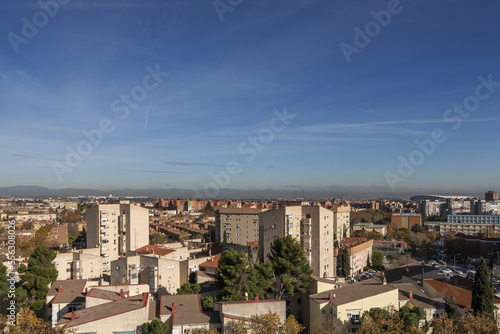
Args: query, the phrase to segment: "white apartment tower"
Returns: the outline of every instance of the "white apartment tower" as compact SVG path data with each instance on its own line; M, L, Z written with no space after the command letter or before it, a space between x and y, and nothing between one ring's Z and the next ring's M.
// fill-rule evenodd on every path
M119 256L127 255L127 252L132 251L149 244L149 210L133 204L128 201L120 201L119 203L113 204L100 204L93 207L87 211L87 248L100 248L100 254L103 259L103 272L109 272L109 266L110 262L119 258Z
M330 277L336 276L336 260L334 254L334 248L343 237L350 235L349 226L350 206L345 206L329 209L319 206L305 206L297 205L295 206L285 206L281 208L264 212L259 214L259 255L262 260L267 260L267 256L270 252L270 248L273 241L279 236L284 236L289 235L299 242L309 263L313 269L313 276Z

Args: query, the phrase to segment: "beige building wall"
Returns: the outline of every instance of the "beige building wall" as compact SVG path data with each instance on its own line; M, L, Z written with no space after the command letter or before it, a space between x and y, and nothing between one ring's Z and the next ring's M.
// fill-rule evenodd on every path
M357 327L356 321L351 322L351 319L357 317L361 318L364 312L376 307L390 309L392 306L395 310L399 305L399 293L397 288L386 292L377 294L372 296L360 299L347 303L339 305L335 305L327 301L323 303L317 303L314 301L310 301L310 328L313 329L328 321L331 321L332 318L336 318L343 322L349 321L351 329Z
M182 264L190 260L178 261L162 258L152 255L140 255L136 256L130 256L113 261L111 265L111 285L119 285L123 282L130 284L147 284L150 289L148 292L155 292L160 288L162 293L175 294L177 289L184 283L188 283L188 279L181 274L183 271ZM207 260L204 257L201 263Z
M79 279L100 280L102 276L102 259L98 253L96 255L96 249L82 250L75 250L64 253L58 253L53 262L55 265L58 272L58 280Z
M264 212L259 215L260 222L259 251L260 258L265 260L270 252L270 248L273 241L279 236L290 235L300 243L305 255L313 269L313 276L330 277L336 276L336 260L334 254L334 247L338 231L349 234L348 226L350 209L346 207L335 208L336 212L320 206L296 206L288 206L273 210Z
M136 310L127 312L114 316L86 323L73 327L69 327L69 329L76 328L76 333L89 333L110 334L114 334L121 331L129 331L133 330L137 331L142 329L142 324L148 321L148 312L151 301L148 301L147 306Z
M286 319L286 300L271 300L265 301L253 302L254 301L246 302L218 302L214 303L214 311L217 311L221 314L225 314L231 317L222 317L222 327L224 328L229 322L234 321L234 317L248 319L253 316L267 314L270 312L277 313L282 323L284 323Z
M247 242L258 241L259 239L259 213L263 211L259 209L239 208L229 209L219 209L216 213L216 242L223 242L224 236L224 232L226 232L227 242L247 246Z
M264 212L259 214L259 257L264 260L267 260L267 255L270 254L270 248L272 243L278 236L282 237L286 235L292 236L296 241L300 242L300 222L302 215L302 206L287 206L277 209Z
M349 205L342 206L338 206L331 209L335 213L334 218L335 230L335 234L336 240L341 240L345 237L350 237L350 213L351 209Z
M132 251L149 244L149 210L136 205L130 204L121 204L120 206L122 211L121 218L125 218L123 219L126 220L126 226L125 230L121 230L126 237L126 251Z
M43 213L34 213L32 214L9 214L8 217L9 220L15 220L19 222L28 221L42 221L46 220L51 221L55 221L57 214Z
M95 206L87 211L87 247L92 248L100 248L100 256L102 257L103 273L110 273L110 262L115 260L122 255L126 255L128 251L132 251L149 243L149 210L128 203L128 201L123 201L118 204L103 204Z

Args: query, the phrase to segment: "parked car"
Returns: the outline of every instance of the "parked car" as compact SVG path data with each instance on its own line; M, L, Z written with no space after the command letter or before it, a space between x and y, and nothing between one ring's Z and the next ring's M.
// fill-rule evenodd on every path
M441 268L440 272L446 274L451 274L454 272L450 269L446 268L442 269Z

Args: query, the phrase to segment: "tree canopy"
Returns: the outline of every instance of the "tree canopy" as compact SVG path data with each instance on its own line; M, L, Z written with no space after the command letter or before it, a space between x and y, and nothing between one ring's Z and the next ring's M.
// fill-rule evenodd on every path
M446 303L445 307L445 311L448 317L455 320L457 319L457 312L456 307L455 300L454 296L451 296L450 300Z
M224 329L224 333L236 334L257 333L295 334L301 333L304 327L297 322L293 315L288 316L283 323L277 313L269 312L270 313L259 315L255 315L250 318L249 321L232 321L227 324Z
M485 260L482 258L478 269L475 275L473 288L472 291L472 297L471 306L473 310L475 315L482 315L484 314L492 317L494 309L493 301L495 289L490 279L487 266Z
M244 252L240 252L231 249L223 252L219 260L219 264L217 270L217 285L220 297L224 300L233 301L244 300L246 291L250 298L254 298L255 294L260 294L263 298L266 291L273 285L273 274L271 265L267 263L265 264L257 263L253 266L249 264L248 255Z
M445 313L442 317L435 319L433 323L433 334L447 334L451 333L458 334L497 334L498 331L495 320L491 316L479 315L475 316L473 309L467 308L464 315L455 319L449 316Z
M43 245L39 246L36 246L33 253L28 261L28 269L20 268L21 278L23 282L22 289L26 291L27 298L26 302L30 307L33 310L37 312L41 310L45 302L45 297L49 289L49 285L56 280L58 275L55 266L52 262L55 259L56 255L55 251L49 249Z
M344 277L346 277L350 276L350 263L349 252L346 246L344 248L341 255L341 262L342 266L341 273Z
M10 319L3 315L0 315L0 332L4 333L15 334L74 334L76 330L62 328L62 327L51 328L51 326L47 322L42 319L37 317L34 311L27 307L21 307L16 316L15 326L10 326Z
M168 329L168 325L160 320L159 319L155 319L148 323L144 323L143 326L143 333L146 334L163 334L167 333Z
M278 279L276 283L278 299L281 299L285 292L291 295L293 295L295 291L305 292L312 280L312 276L313 270L307 260L299 243L290 236L288 235L284 237L277 237L271 245L271 252L268 257L273 269L275 275Z
M194 284L188 283L183 283L180 288L177 289L177 294L198 294L201 290L201 286L195 283Z
M383 261L384 257L382 251L378 249L373 248L372 253L371 262L372 268L374 268L376 270L385 270L385 268L383 264Z

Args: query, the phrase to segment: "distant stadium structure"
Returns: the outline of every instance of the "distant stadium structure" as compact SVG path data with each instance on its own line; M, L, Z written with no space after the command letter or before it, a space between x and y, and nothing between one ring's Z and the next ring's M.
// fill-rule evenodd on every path
M410 200L415 201L424 201L428 200L432 201L433 200L449 200L447 199L454 200L461 200L470 198L474 198L471 196L461 196L441 195L417 195L412 197L411 196Z

